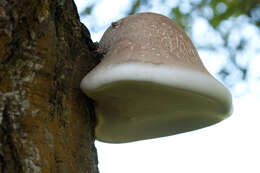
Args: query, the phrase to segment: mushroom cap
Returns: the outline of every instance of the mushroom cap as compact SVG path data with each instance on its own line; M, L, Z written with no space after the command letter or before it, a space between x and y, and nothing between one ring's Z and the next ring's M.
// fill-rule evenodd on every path
M100 63L89 73L84 78L81 83L81 90L95 100L96 115L98 120L95 131L96 138L101 141L112 143L119 143L128 142L172 135L189 131L209 126L218 122L224 119L230 115L232 111L232 100L230 92L208 72L202 63L196 50L191 41L181 28L170 19L159 14L151 13L139 13L122 19L112 24L104 34L100 42L101 48L107 52Z

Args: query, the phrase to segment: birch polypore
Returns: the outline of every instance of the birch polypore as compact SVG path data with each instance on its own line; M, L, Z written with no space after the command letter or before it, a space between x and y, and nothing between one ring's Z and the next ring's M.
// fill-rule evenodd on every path
M100 42L101 49L106 52L102 61L81 81L81 89L89 96L95 100L96 105L96 114L98 121L95 131L96 139L106 142L117 143L128 142L166 136L185 132L209 126L218 122L224 119L230 115L232 107L232 103L231 96L228 90L209 73L203 65L196 50L191 41L182 29L170 19L162 15L151 13L141 13L126 17L112 24L104 34Z

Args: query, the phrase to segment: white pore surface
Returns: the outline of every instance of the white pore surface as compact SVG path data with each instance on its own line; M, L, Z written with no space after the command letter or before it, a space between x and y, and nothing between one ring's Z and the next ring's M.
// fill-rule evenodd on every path
M90 91L97 89L103 85L117 81L133 80L140 81L145 81L159 83L181 89L193 91L210 96L219 100L226 104L230 108L232 105L231 94L225 87L212 76L201 72L184 68L170 66L164 65L144 64L138 63L127 63L123 64L110 65L108 68L99 68L98 65L95 69L85 76L81 82L81 88L86 94Z

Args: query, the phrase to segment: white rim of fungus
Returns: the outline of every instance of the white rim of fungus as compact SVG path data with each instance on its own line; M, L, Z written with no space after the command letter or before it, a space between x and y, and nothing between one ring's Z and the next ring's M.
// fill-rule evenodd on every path
M229 91L219 82L215 78L209 74L204 73L190 69L170 66L164 65L145 64L137 63L127 63L121 64L110 65L106 68L96 68L84 77L82 81L80 86L83 91L87 93L100 87L106 84L118 81L132 80L139 81L155 82L160 84L169 85L173 87L196 92L200 93L216 98L221 101L225 103L231 107L232 97Z

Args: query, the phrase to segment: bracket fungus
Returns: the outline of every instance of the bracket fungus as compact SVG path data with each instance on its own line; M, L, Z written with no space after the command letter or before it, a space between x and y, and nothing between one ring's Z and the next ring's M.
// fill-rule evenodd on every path
M214 124L226 118L231 114L232 106L232 101L230 92L208 72L202 63L196 50L191 41L182 29L170 19L159 14L151 13L141 13L129 16L114 23L106 30L100 42L100 46L106 52L101 62L88 74L84 78L81 83L81 88L83 92L95 100L95 109L98 122L95 131L96 138L101 141L112 143L121 143L167 136L185 132L209 126Z

